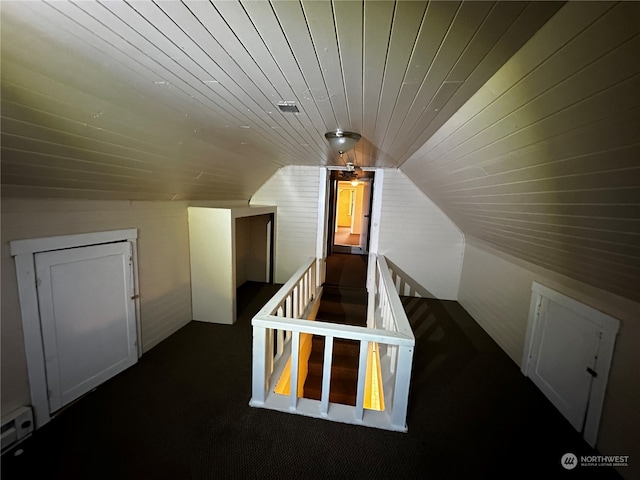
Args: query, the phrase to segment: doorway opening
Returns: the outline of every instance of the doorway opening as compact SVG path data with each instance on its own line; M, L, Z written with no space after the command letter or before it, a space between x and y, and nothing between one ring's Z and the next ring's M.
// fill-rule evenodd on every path
M340 253L364 255L369 253L370 226L371 209L373 190L374 172L370 171L358 172L358 177L354 179L346 179L341 171L333 170L330 177L329 198L329 211L327 227L327 254Z

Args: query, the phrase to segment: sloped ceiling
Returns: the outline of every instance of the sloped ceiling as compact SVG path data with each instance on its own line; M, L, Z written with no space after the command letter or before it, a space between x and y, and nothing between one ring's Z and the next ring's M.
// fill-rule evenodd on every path
M518 52L460 109L403 164L401 169L448 214L468 236L476 237L520 258L628 298L640 300L640 2L570 2L556 15Z
M101 198L247 200L278 167L289 165L333 165L351 161L360 166L398 167L467 100L561 7L562 3L535 2L303 1L224 1L44 2L2 1L2 182L4 195L23 196ZM355 151L341 159L331 155L324 133L339 128L363 134ZM294 101L301 113L283 115L276 106L279 101Z
M351 161L361 166L400 168L461 227L467 237L476 237L508 253L640 302L639 60L640 2L560 2L276 1L1 2L2 26L2 196L120 199L247 200L280 167L290 165L337 165ZM339 128L363 134L355 150L341 159L331 155L323 133ZM276 106L279 101L296 102L299 114L282 114Z

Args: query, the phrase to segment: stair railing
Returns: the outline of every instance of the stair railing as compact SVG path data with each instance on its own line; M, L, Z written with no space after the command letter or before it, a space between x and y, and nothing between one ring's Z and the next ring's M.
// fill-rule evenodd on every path
M410 340L406 345L389 343L380 344L379 349L381 357L388 357L389 371L383 370L383 382L385 382L385 374L395 378L394 399L392 424L405 420L407 411L415 338L398 293L396 289L396 285L384 255L370 255L370 261L375 260L376 264L374 290L369 292L369 301L373 303L374 327L389 332L395 332Z
M276 364L280 358L284 355L286 346L291 342L293 331L285 328L277 319L284 318L306 318L305 311L314 300L319 298L322 284L324 280L324 259L310 258L280 289L253 318L253 369L252 386L253 394L251 403L257 405L264 403L265 389L268 385ZM260 318L272 319L269 327L257 327L255 321ZM296 392L297 386L293 385L292 391ZM296 371L295 375L297 379L297 362L295 362ZM299 342L299 334L295 339Z
M314 306L321 291L321 282L324 278L324 259L310 258L253 318L253 369L251 406L267 408L348 423L360 424L397 431L406 431L406 418L411 370L415 340L383 257L377 257L375 291L368 294L375 295L374 321L368 323L371 328L330 323L319 320L306 320L306 315ZM355 406L329 403L333 345L336 338L360 341L360 353ZM300 340L301 333L323 336L325 341L321 401L297 397ZM370 342L377 343L380 349L386 411L364 410L365 384L368 348ZM274 394L273 389L288 358L291 358L291 382L288 396Z

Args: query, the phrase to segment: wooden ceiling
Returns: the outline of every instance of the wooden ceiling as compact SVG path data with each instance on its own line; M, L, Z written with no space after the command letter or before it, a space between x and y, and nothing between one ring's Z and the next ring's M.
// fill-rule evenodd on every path
M640 2L569 2L462 107L400 167L466 233L521 259L640 302Z
M278 168L290 165L334 166L351 161L360 166L399 168L468 235L535 264L640 302L640 2L605 2L235 1L224 1L41 2L5 1L1 2L2 78L2 196L115 199L247 201ZM360 133L363 139L343 159L332 155L323 134L339 128ZM294 102L300 113L280 113L278 102Z
M280 167L288 165L334 165L351 161L360 166L399 167L561 7L562 3L537 2L303 1L226 1L42 2L2 1L2 179L4 195L23 196L93 198L246 200ZM357 148L342 159L331 154L323 134L339 128L363 134ZM280 113L277 104L283 101L296 103L300 113Z

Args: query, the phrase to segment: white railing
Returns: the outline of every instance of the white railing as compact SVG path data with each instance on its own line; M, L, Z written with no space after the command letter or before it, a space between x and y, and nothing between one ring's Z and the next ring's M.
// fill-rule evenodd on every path
M310 259L291 278L252 320L253 330L253 364L252 397L250 405L295 413L349 423L361 424L391 430L406 431L406 418L413 352L415 341L408 321L390 276L384 257L371 257L376 263L376 280L370 293L370 328L336 324L314 320L305 320L305 314L313 307L321 290L321 280L324 275L324 262L320 259ZM355 406L330 403L329 398L333 345L336 338L360 341L360 353ZM323 336L325 340L321 401L298 397L299 347L301 333ZM364 410L364 399L367 359L369 342L375 342L379 346L386 411ZM279 395L272 392L286 361L291 357L291 375L289 395Z

